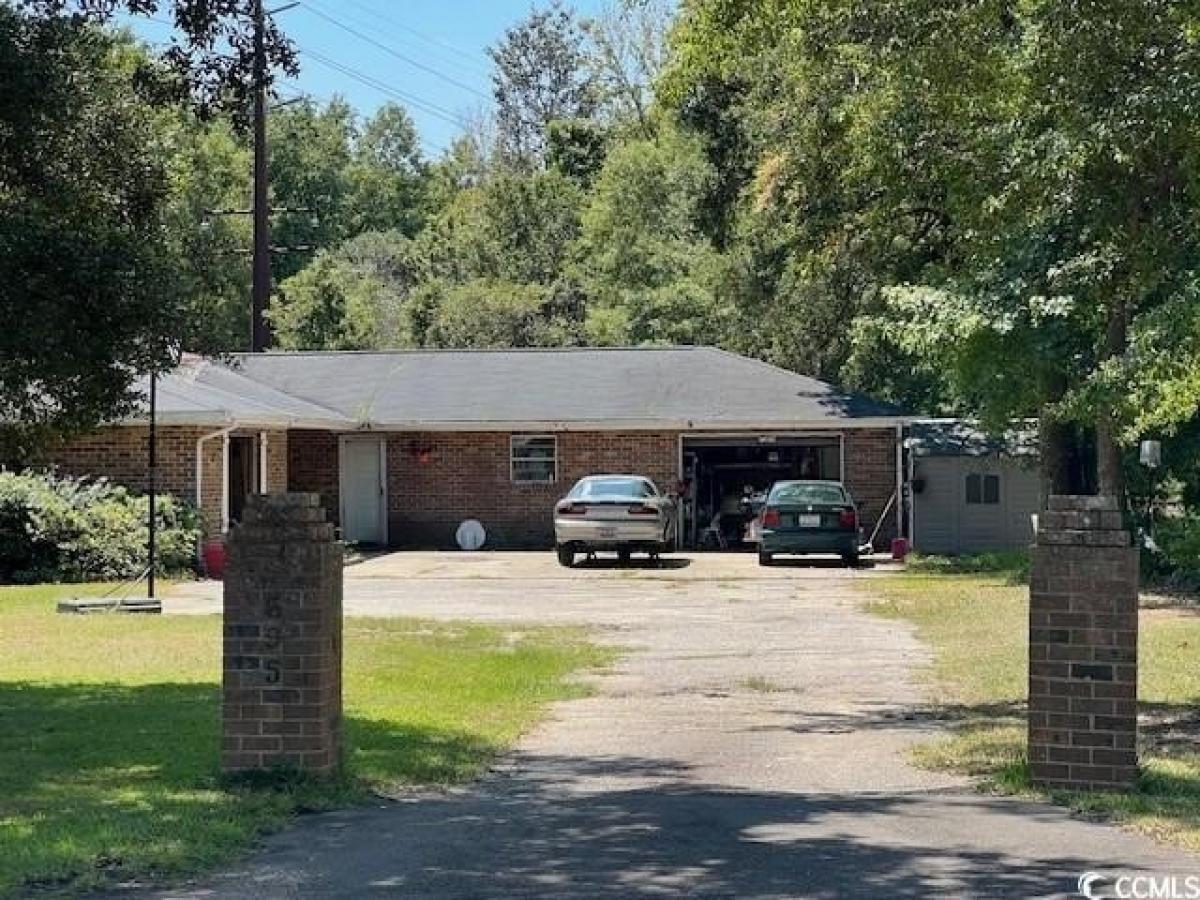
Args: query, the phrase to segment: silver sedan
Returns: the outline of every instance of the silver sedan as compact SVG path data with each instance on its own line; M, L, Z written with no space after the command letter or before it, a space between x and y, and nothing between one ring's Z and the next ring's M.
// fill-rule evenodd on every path
M635 551L649 553L652 558L673 548L676 534L676 509L674 501L661 493L650 479L635 475L595 475L580 479L555 507L554 520L557 556L562 565L570 567L579 553L589 554L598 550L615 551L623 562Z

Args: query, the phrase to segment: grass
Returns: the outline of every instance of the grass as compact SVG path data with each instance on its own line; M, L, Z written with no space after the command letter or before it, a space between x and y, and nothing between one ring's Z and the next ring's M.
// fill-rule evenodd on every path
M777 693L788 692L789 688L778 683L761 676L751 676L740 682L740 687L751 692L764 693Z
M219 775L219 617L57 616L53 603L73 590L68 586L0 587L0 897L36 893L74 893L129 878L168 880L219 864L264 831L280 828L294 813L360 802L373 791L392 792L412 785L449 784L476 776L541 715L548 701L579 695L585 689L570 675L609 659L575 630L526 628L521 630L409 620L347 619L345 625L346 772L337 781L284 780L258 787L224 782Z
M1025 725L1028 589L1016 583L1021 571L1001 567L988 574L932 574L927 570L871 581L872 612L911 621L935 655L927 679L931 701L955 724L948 736L914 748L914 761L926 767L984 776L987 787L1014 792L1031 792L1025 764ZM1142 773L1137 790L1131 793L1052 793L1050 798L1083 813L1117 821L1161 840L1200 851L1200 744L1194 732L1179 740L1165 735L1188 717L1200 698L1200 666L1196 662L1200 641L1200 615L1143 610L1140 631L1139 696L1143 722Z

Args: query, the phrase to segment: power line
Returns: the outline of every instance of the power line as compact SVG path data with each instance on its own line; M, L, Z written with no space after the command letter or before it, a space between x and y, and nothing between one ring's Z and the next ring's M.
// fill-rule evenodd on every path
M306 2L299 3L304 9L344 31L408 64L420 69L441 79L484 100L492 99L470 85L421 62L398 52L393 48L317 9Z
M451 111L393 86L364 72L345 65L310 48L298 47L302 53L310 57L315 61L369 87L409 103L428 114L459 127L465 127L465 122Z
M460 59L452 61L446 55L439 55L442 60L456 66L466 64L483 76L490 73L490 67L484 63L477 52L471 52L435 37L430 36L386 15L358 0L348 0L352 5L373 18L403 32L410 34L429 45L454 54Z

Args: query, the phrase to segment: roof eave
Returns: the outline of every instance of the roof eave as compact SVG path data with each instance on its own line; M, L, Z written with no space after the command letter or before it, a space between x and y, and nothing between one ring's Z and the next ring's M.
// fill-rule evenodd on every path
M365 422L354 426L357 430L394 431L468 432L473 431L501 432L524 431L568 432L595 431L735 431L808 431L815 430L834 431L873 428L893 428L911 421L908 417L883 416L839 419L803 420L763 420L695 419L682 420L660 419L544 420L500 420L494 421L472 420L423 421L405 420Z

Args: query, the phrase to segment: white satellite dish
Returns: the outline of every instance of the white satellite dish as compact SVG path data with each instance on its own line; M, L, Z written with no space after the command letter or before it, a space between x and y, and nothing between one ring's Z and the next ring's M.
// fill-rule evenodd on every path
M486 532L484 526L476 519L467 519L460 524L456 532L456 542L461 549L468 551L474 551L480 549L486 541Z

